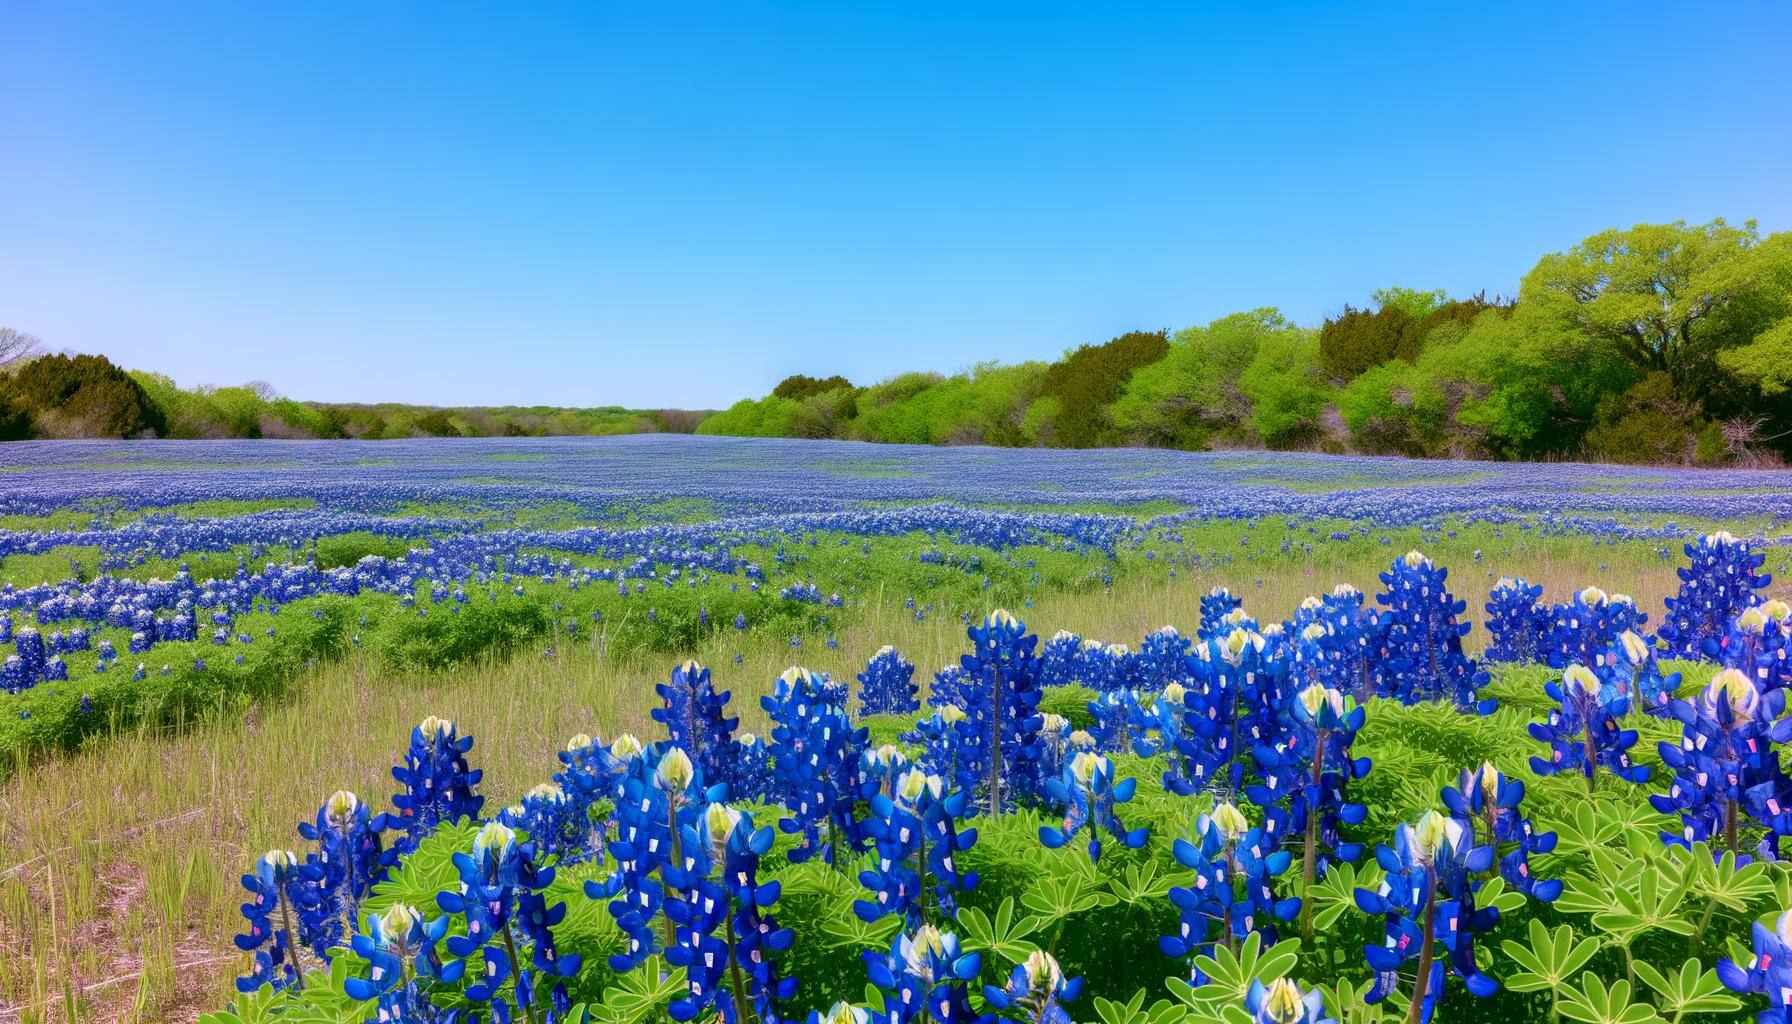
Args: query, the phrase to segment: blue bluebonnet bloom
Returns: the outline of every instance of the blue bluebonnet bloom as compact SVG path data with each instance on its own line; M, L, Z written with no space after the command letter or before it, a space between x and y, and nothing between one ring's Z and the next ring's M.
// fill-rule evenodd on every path
M565 813L568 830L582 832L582 838L560 851L560 863L569 863L603 856L610 816L603 805L616 803L626 766L623 760L612 756L610 748L588 734L580 733L571 737L557 756L564 768L552 776L568 803ZM639 742L630 737L624 749L638 749Z
M1309 887L1336 861L1353 862L1361 855L1362 847L1343 838L1342 827L1361 823L1366 815L1366 806L1346 799L1348 782L1366 776L1372 766L1368 758L1352 758L1351 747L1365 720L1365 709L1337 691L1316 683L1299 692L1290 709L1294 725L1285 744L1272 747L1261 743L1252 749L1262 781L1244 790L1252 802L1265 809L1265 831L1272 843L1283 844L1296 835L1303 835L1303 887ZM1310 929L1310 914L1303 916L1303 929Z
M410 744L400 764L392 768L392 775L404 788L392 798L396 811L381 815L377 824L381 831L400 830L403 834L393 843L386 856L389 863L396 863L397 857L414 849L422 837L432 832L439 823L478 817L485 799L475 791L483 772L469 767L466 755L473 745L472 736L460 737L453 722L428 715L413 731Z
M434 983L454 984L464 975L465 963L460 960L443 960L438 951L450 921L446 915L425 921L421 913L407 904L395 903L382 914L368 913L365 930L352 938L352 950L366 963L367 977L352 976L344 980L344 993L360 1001L378 1000L373 1020L384 1022L453 1020L450 1015L438 1012L429 999L428 986Z
M1490 763L1483 763L1478 769L1461 771L1457 786L1442 788L1441 797L1449 813L1483 844L1493 848L1496 854L1506 846L1512 847L1499 861L1500 874L1507 886L1529 897L1552 903L1562 892L1562 881L1554 879L1538 879L1532 872L1529 856L1553 851L1558 840L1554 832L1538 832L1529 818L1524 816L1520 807L1526 791L1523 781L1504 776Z
M950 919L956 912L955 894L976 888L978 874L961 870L956 857L976 844L977 830L957 827L969 809L969 794L962 789L949 791L943 778L912 767L896 778L890 792L879 791L867 795L869 813L863 825L873 844L876 858L874 866L860 873L859 880L875 897L854 902L855 914L869 922L895 913L903 916L906 928L917 927L931 919Z
M1522 578L1502 577L1496 583L1485 606L1487 628L1491 638L1482 656L1489 662L1526 664L1542 660L1544 643L1552 620L1551 611L1539 605L1543 586L1529 583Z
M1191 649L1191 641L1171 625L1166 625L1143 637L1137 659L1144 685L1149 689L1158 690L1170 683L1187 679L1187 658Z
M726 708L732 696L729 691L716 692L709 670L694 660L687 660L672 671L669 682L655 685L663 706L651 710L652 718L666 726L669 743L685 750L695 765L701 785L705 787L731 781L735 750L733 735L739 721L738 717L726 717Z
M728 1024L779 1020L777 1005L795 995L796 979L777 976L775 956L789 946L795 935L788 929L780 928L769 913L782 892L778 881L758 882L759 859L771 848L775 835L770 827L755 829L751 816L721 803L712 803L683 828L681 863L667 868L667 877L680 895L667 903L666 914L675 924L675 942L666 952L667 963L686 969L687 993L667 1008L674 1020L689 1020L708 1010Z
M1268 655L1268 643L1262 635L1240 626L1224 636L1198 643L1188 661L1192 682L1182 693L1181 720L1170 743L1169 767L1163 780L1166 789L1179 795L1191 795L1217 783L1225 793L1236 792L1241 782L1244 766L1237 758L1245 703L1251 698L1257 676L1275 671Z
M1727 957L1720 959L1716 966L1717 977L1726 988L1736 992L1764 995L1770 1007L1756 1015L1760 1024L1792 1024L1792 911L1781 914L1773 929L1756 920L1752 925L1753 954L1746 963L1740 964Z
M860 684L860 711L861 715L907 714L919 709L918 687L913 681L915 666L904 658L891 646L885 645L869 659L865 668L857 677Z
M1080 664L1084 643L1081 637L1066 630L1060 630L1040 647L1038 678L1041 687L1065 685L1077 682L1080 678Z
M625 735L612 744L609 755L625 767L615 800L615 836L607 847L616 867L605 880L584 882L584 893L590 899L609 899L608 910L629 942L625 951L611 956L610 967L619 973L632 969L663 945L671 946L671 921L667 918L664 939L655 936L653 926L668 895L664 867L679 860L683 826L690 824L709 794L695 788L695 767L679 747L645 748L633 735Z
M1666 713L1669 702L1680 684L1681 677L1678 672L1663 673L1653 646L1636 632L1627 630L1618 634L1617 638L1592 665L1603 685L1631 698L1636 709L1658 716Z
M1323 995L1316 987L1303 994L1295 982L1287 978L1280 978L1266 987L1260 979L1254 979L1244 995L1244 1008L1250 1016L1251 1024L1337 1024L1336 1020L1326 1015Z
M1725 634L1719 638L1706 637L1702 644L1705 657L1743 672L1763 691L1782 689L1792 684L1792 660L1788 659L1788 647L1792 643L1792 608L1782 601L1775 599L1745 609L1734 618Z
M579 808L559 783L538 784L530 790L515 804L502 810L495 819L510 827L527 833L539 859L561 863L570 863L579 859L590 837L590 822L575 815Z
M1072 841L1087 827L1089 832L1087 850L1092 861L1098 860L1101 852L1100 831L1105 830L1127 848L1138 849L1149 839L1147 829L1128 829L1117 819L1116 806L1131 801L1136 789L1136 779L1128 778L1114 782L1112 764L1106 757L1092 751L1083 751L1074 755L1060 776L1046 782L1047 797L1065 810L1060 826L1042 826L1039 831L1040 841L1049 848L1058 848Z
M1408 704L1432 700L1451 700L1464 709L1486 714L1492 710L1492 702L1477 699L1477 690L1487 682L1487 674L1463 652L1462 639L1471 625L1459 619L1467 604L1454 598L1446 587L1447 571L1416 550L1394 561L1391 569L1380 577L1387 589L1376 600L1385 607L1387 665L1383 684L1384 694Z
M844 706L844 688L802 668L794 667L781 674L772 694L761 699L772 722L772 762L778 793L789 813L777 826L787 834L802 835L802 842L788 852L791 860L800 863L818 855L831 864L845 852L855 853L863 849L863 838L852 809L861 789L860 762L869 742L867 729L855 728Z
M1596 587L1587 587L1575 593L1568 602L1556 605L1551 609L1549 631L1544 639L1545 661L1554 668L1564 668L1571 664L1595 665L1604 652L1617 642L1622 633L1640 630L1647 618L1627 595L1611 595Z
M251 901L240 906L241 912L248 924L248 930L234 938L238 949L254 954L251 972L235 980L240 992L253 992L265 985L272 985L275 989L304 988L298 952L298 931L293 912L293 890L305 884L297 870L299 862L295 854L287 850L269 850L258 859L252 872L242 877L242 884L251 896Z
M1200 614L1197 636L1198 641L1212 640L1229 632L1239 624L1229 620L1230 614L1242 607L1242 599L1222 586L1215 586L1207 596L1200 598Z
M770 744L752 733L743 733L737 739L735 747L735 762L729 787L729 797L742 801L762 803L774 801L776 788Z
M314 822L301 822L297 829L303 837L318 844L298 870L308 883L299 902L302 936L320 958L328 948L342 944L346 936L352 935L362 901L385 875L380 838L370 808L350 791L342 790L331 795L319 809Z
M1682 583L1676 596L1666 599L1667 613L1657 635L1666 645L1671 657L1701 658L1706 639L1720 639L1737 615L1760 600L1755 592L1771 584L1772 576L1759 571L1766 553L1753 551L1749 543L1721 530L1687 543L1684 549L1692 564L1677 571Z
M1683 846L1706 840L1724 852L1741 853L1740 829L1745 815L1752 814L1771 831L1764 850L1777 857L1779 836L1792 828L1792 785L1782 770L1776 745L1792 738L1792 719L1783 719L1785 690L1773 690L1763 694L1743 671L1727 668L1718 672L1697 697L1690 700L1674 699L1668 713L1683 726L1681 743L1660 743L1662 761L1674 774L1668 793L1651 795L1650 802L1659 812L1680 815L1683 825L1681 834L1662 833L1663 842Z
M1168 895L1179 916L1178 934L1160 937L1160 949L1168 956L1182 960L1211 951L1217 942L1230 948L1253 931L1262 932L1265 944L1276 942L1275 922L1292 920L1300 910L1300 898L1276 899L1271 880L1283 874L1293 862L1289 851L1275 849L1262 829L1253 827L1231 803L1221 803L1209 814L1197 819L1194 842L1178 837L1171 850L1178 863L1196 873L1191 885L1170 888Z
M887 954L868 949L863 952L869 983L884 994L884 1016L892 1024L928 1020L935 1024L983 1024L984 1018L970 1007L969 984L975 980L981 968L981 954L963 952L955 935L924 924L906 934L898 934Z
M466 976L476 979L463 990L468 1000L489 1005L498 1020L508 1019L520 1012L539 1022L542 1012L564 1013L571 1006L562 980L576 976L582 959L578 954L558 955L551 929L567 914L564 902L548 905L544 894L552 883L555 868L536 865L533 843L519 842L515 831L498 822L488 822L475 837L471 852L456 852L452 857L459 879L458 888L437 894L437 904L443 911L464 916L468 932L446 938L446 949L463 962L463 970L479 962Z
M1004 987L985 986L984 993L989 1006L999 1012L1018 1014L1014 1019L1032 1024L1073 1024L1063 1005L1078 998L1082 990L1081 978L1065 978L1061 966L1048 952L1036 950L1012 970Z
M1444 995L1449 971L1462 978L1470 993L1485 999L1498 989L1498 982L1480 971L1475 962L1474 938L1498 924L1498 909L1477 906L1475 899L1479 886L1473 876L1493 868L1494 848L1474 843L1472 832L1460 822L1430 810L1415 824L1400 824L1393 844L1377 848L1377 860L1387 875L1378 892L1357 888L1355 900L1363 911L1385 917L1385 944L1365 946L1365 957L1377 977L1365 1000L1374 1004L1388 997L1401 982L1401 970L1417 960L1412 1003L1418 1008L1417 1020L1429 1021Z
M1039 735L1043 722L1037 710L1041 696L1037 677L1038 659L1034 653L1038 638L1026 632L1024 624L1000 608L967 630L974 652L961 656L964 719L952 724L972 751L971 763L958 766L959 776L950 780L959 787L972 790L988 814L1010 809L1023 799L1037 798L1044 788L1040 765L1044 747Z
M1639 783L1648 780L1650 767L1633 763L1628 752L1637 740L1637 730L1620 728L1617 720L1630 710L1631 696L1605 685L1593 671L1578 664L1567 667L1561 680L1546 683L1546 691L1560 706L1550 712L1547 723L1532 722L1528 729L1534 738L1550 745L1550 758L1531 757L1530 765L1537 774L1547 776L1566 771L1578 771L1586 777L1590 791L1597 787L1597 768L1602 765L1620 778Z

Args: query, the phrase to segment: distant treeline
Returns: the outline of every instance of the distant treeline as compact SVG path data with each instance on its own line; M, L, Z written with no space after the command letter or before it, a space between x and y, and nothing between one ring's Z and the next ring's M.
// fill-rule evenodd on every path
M1383 289L1363 308L1347 307L1317 328L1293 324L1272 307L1240 312L1184 330L1137 331L1070 350L1054 362L979 363L958 374L909 372L863 388L842 377L790 376L764 398L744 400L722 412L538 407L458 408L301 402L277 396L267 385L182 389L162 374L122 370L101 355L43 356L37 339L0 327L0 438L175 437L396 438L426 436L597 435L657 431L913 443L1067 447L1261 448L1502 459L1586 458L1626 463L1758 464L1792 457L1792 231L1766 235L1719 220L1703 225L1676 223L1602 232L1537 262L1513 299L1453 298L1441 290Z
M1753 464L1792 454L1792 232L1761 236L1752 221L1738 228L1719 220L1705 225L1646 225L1596 234L1566 252L1545 255L1524 278L1516 299L1452 298L1440 290L1385 289L1364 309L1348 307L1316 329L1291 323L1272 307L1232 314L1202 326L1131 334L1070 350L1054 362L982 363L958 374L908 373L862 388L841 377L791 376L764 398L746 400L703 421L698 433L853 439L887 442L1067 447L1141 445L1189 449L1262 448L1504 459L1586 458L1627 463Z
M536 407L433 407L406 405L303 402L281 397L265 384L184 389L162 374L124 370L100 355L41 355L31 351L0 370L0 440L43 438L257 438L382 439L424 437L606 435L645 432L692 432L708 412L684 410L634 410L617 407L576 408Z

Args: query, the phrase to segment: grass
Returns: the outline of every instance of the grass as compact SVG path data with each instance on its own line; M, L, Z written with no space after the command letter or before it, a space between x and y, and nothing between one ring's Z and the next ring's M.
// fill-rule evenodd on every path
M1191 521L1112 561L1040 549L1007 553L941 543L955 561L979 560L975 569L917 562L924 539L823 537L752 552L773 574L769 587L812 576L825 592L841 591L850 601L793 650L785 629L719 630L665 649L645 649L625 618L540 653L546 641L500 656L468 658L446 672L387 665L365 651L307 669L286 703L233 708L225 717L99 736L74 753L38 763L0 785L0 1020L64 1021L71 998L81 1019L185 1020L227 1001L242 963L230 940L240 924L238 875L263 848L293 845L295 825L334 789L347 788L382 806L394 788L388 770L415 722L430 713L452 718L477 740L472 760L485 770L488 808L509 802L555 770L554 753L572 733L650 732L651 686L687 655L711 665L747 730L765 731L757 699L791 662L850 678L878 646L894 643L927 677L965 649L960 613L980 614L999 600L1045 637L1059 628L1130 644L1167 622L1192 632L1201 598L1216 583L1230 586L1262 622L1289 616L1301 599L1343 581L1374 594L1379 573L1396 555L1417 546L1453 570L1451 584L1478 624L1487 587L1500 575L1523 574L1555 601L1588 584L1633 595L1657 622L1680 560L1658 557L1659 542L1627 541L1597 545L1585 536L1541 536L1518 527L1450 524L1456 536L1410 528L1372 531L1347 541L1304 545L1352 523ZM671 505L635 509L637 516L682 516L700 511ZM211 561L234 566L234 557L216 552ZM920 598L921 614L903 603Z
M22 772L0 792L0 1001L25 1024L62 1019L65 994L73 991L82 1016L130 1020L184 1019L227 1000L241 960L229 941L239 925L237 875L262 848L293 843L293 826L338 787L384 804L393 786L387 771L413 725L427 713L448 716L477 739L473 760L485 770L489 805L506 803L555 770L554 751L573 733L651 732L646 695L683 653L705 660L734 695L745 729L764 731L757 698L789 662L850 677L881 644L893 643L928 675L964 649L961 620L947 608L917 619L893 587L866 591L853 615L843 617L831 649L812 636L799 651L774 635L715 633L677 656L614 645L601 633L563 645L552 658L529 652L435 673L387 670L361 655L309 670L294 700L190 727L132 731L91 743L79 753ZM1043 636L1061 628L1128 642L1167 622L1193 628L1200 597L1218 581L1244 592L1249 609L1266 620L1288 615L1304 596L1343 580L1371 592L1387 547L1352 542L1323 557L1286 558L1256 536L1262 560L1255 583L1232 567L1124 577L1112 590L1047 591L1020 614ZM1673 582L1673 566L1638 550L1600 550L1554 539L1513 544L1512 565L1556 596L1590 582L1627 590L1656 612ZM1433 543L1434 556L1451 565L1485 537L1462 536ZM1207 527L1204 543L1257 533L1235 525ZM1478 582L1465 581L1475 619Z

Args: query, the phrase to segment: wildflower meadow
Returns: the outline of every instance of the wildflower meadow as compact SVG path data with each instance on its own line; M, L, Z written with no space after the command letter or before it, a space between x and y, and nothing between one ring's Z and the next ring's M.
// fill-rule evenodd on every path
M28 442L0 454L0 1020L542 1024L696 1021L729 1024L1377 1024L1381 1022L1792 1022L1792 729L1788 547L1792 473L1422 461L1298 454L1019 450L643 435L637 437L349 442Z

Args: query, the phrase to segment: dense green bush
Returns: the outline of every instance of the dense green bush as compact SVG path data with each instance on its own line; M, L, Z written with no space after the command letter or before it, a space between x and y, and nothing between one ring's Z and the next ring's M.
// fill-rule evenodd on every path
M0 380L0 406L13 410L5 418L15 425L21 417L31 422L33 436L55 438L125 438L162 435L166 428L166 419L141 386L130 376L102 355L54 355L30 360Z

